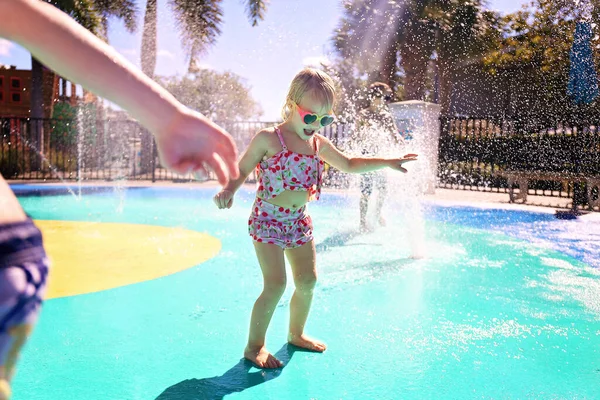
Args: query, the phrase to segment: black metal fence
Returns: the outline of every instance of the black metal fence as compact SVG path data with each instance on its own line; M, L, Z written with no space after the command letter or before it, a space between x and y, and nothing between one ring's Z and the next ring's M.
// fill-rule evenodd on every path
M6 179L23 180L55 180L70 181L93 180L116 180L185 181L193 177L179 175L164 168L160 163L151 134L135 121L127 120L99 120L82 117L75 119L48 119L38 120L27 118L0 118L0 172ZM239 121L219 122L233 137L239 149L244 149L254 134L263 128L276 124L271 122ZM349 132L347 126L334 124L325 128L323 134L336 143Z
M530 194L549 196L570 197L586 191L585 184L569 178L577 176L600 177L600 121L571 123L558 121L550 122L532 118L519 120L507 118L481 117L442 117L439 146L438 187L499 192L509 191L506 171L532 171L556 173L565 179L534 180L529 184ZM6 179L25 180L61 180L65 181L112 180L187 181L193 177L179 175L167 170L160 164L152 136L134 120L97 120L83 115L75 119L48 119L40 120L13 118L0 118L0 172ZM225 121L220 123L234 138L239 149L244 149L257 131L276 123L272 122ZM334 124L323 129L324 135L343 148L352 129L351 125ZM338 177L333 169L327 176L326 184L335 186L344 185L343 173Z
M586 121L570 122L529 119L514 119L486 117L479 118L467 117L442 117L441 122L438 174L440 187L483 191L508 191L507 179L504 173L508 171L524 171L546 173L553 173L565 179L541 180L533 180L529 186L531 194L572 197L573 191L582 190L572 178L577 177L600 177L600 135L598 128L600 121Z

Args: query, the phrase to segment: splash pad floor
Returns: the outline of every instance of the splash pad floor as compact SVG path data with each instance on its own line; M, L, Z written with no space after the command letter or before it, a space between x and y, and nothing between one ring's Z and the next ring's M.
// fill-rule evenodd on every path
M211 203L212 188L151 187L134 189L121 188L85 193L79 198L69 194L19 197L24 207L56 240L52 256L63 265L54 267L52 285L72 288L47 300L39 323L24 352L14 384L15 399L238 399L473 398L595 398L599 396L600 272L595 245L600 237L596 221L557 221L550 213L420 203L423 218L414 218L414 210L402 203L388 203L388 226L366 235L357 233L357 197L326 193L322 201L309 205L315 224L319 282L306 332L327 342L329 349L323 354L303 352L285 344L292 280L274 315L268 334L268 345L287 365L278 371L259 371L241 359L252 305L261 288L262 277L245 229L253 194L243 189L231 210L219 212ZM99 283L103 274L119 278L82 291L83 282ZM57 238L75 231L81 234L76 242ZM425 259L410 258L416 251L425 253ZM68 282L75 270L81 277ZM205 245L204 251L197 250L196 243Z

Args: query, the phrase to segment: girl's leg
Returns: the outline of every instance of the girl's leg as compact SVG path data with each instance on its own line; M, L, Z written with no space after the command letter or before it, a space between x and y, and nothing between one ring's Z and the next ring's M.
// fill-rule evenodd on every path
M0 332L0 400L10 399L10 384L15 372L15 366L21 351L34 326L35 318L30 318L32 322L25 322L26 316L31 314L24 314L31 304L22 302L18 300L32 289L27 278L26 267L15 267L0 267L0 323L1 327ZM40 280L41 276L36 276L36 281ZM34 272L33 268L28 270Z
M3 379L0 379L0 400L9 400L11 396L11 390L10 385L8 381Z
M304 329L309 313L317 278L316 272L315 251L314 240L311 241L299 247L286 250L286 255L290 263L296 288L292 297L290 305L290 322L288 340L291 344L312 350L321 352L326 349L326 345L319 341L310 338L304 334Z
M360 198L360 225L359 230L362 232L367 232L368 230L367 219L368 204L369 200L369 195L367 195L363 193Z
M10 382L15 372L15 366L20 353L30 334L34 326L30 324L24 324L11 328L8 332L12 338L9 350L8 351L4 365L0 366L0 400L10 399Z
M361 174L360 177L360 188L361 192L360 203L360 226L359 231L364 233L371 230L367 223L367 216L369 199L372 193L373 187L373 174Z
M274 311L286 287L286 277L284 256L283 249L276 245L272 244L267 244L254 241L255 250L263 274L264 284L263 290L254 305L252 313L249 334L248 343L244 352L244 357L258 366L262 368L278 368L283 364L267 351L265 347L266 332Z
M379 181L378 182L378 192L379 190L376 206L376 217L378 222L381 226L385 226L386 222L382 215L382 210L384 202L387 196L387 177L383 174L378 177Z

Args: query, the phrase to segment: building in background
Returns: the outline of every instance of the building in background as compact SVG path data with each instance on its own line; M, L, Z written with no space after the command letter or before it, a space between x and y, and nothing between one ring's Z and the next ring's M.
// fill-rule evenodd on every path
M4 66L0 65L0 118L29 118L31 110L31 70L24 70L18 69L14 66ZM79 86L57 75L45 67L43 73L44 119L54 118L54 105L60 102L76 106L79 102L90 103L96 102L96 97L92 94L84 90Z

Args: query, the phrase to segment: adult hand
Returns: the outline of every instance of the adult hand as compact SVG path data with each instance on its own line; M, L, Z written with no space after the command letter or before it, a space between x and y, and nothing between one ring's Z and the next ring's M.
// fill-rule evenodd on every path
M238 179L239 173L237 160L238 154L234 141L228 133L199 113L183 107L165 128L151 130L155 137L159 155L162 163L165 167L181 174L193 173L197 176L208 173L210 169L215 172L220 184L224 186L232 179Z

